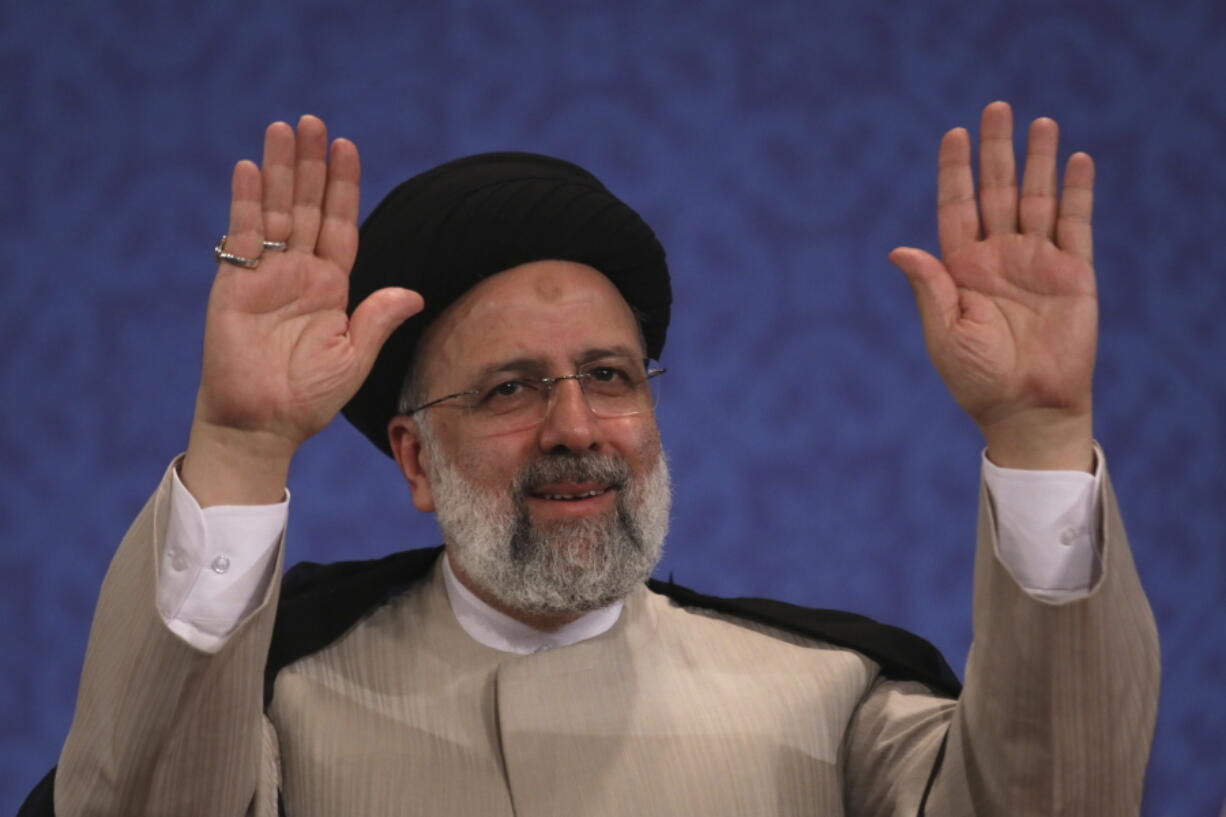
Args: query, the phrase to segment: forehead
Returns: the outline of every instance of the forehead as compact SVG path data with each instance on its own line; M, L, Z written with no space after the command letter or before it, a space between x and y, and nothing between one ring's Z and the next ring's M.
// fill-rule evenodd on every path
M597 270L575 262L552 260L531 262L491 276L469 290L438 317L426 333L420 353L421 362L431 382L440 377L454 378L502 360L528 358L565 366L592 349L621 347L642 354L637 325L630 307L612 282Z

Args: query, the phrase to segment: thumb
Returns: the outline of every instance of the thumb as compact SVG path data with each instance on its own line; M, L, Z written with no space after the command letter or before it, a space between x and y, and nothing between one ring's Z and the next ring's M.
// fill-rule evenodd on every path
M890 252L888 258L905 276L912 289L925 333L930 336L933 331L950 326L957 318L959 313L957 289L952 278L942 262L932 255L922 250L906 247L899 247Z
M412 290L395 287L387 287L371 293L356 307L350 320L349 332L365 371L369 371L382 347L394 330L410 317L421 311L425 304L421 295Z

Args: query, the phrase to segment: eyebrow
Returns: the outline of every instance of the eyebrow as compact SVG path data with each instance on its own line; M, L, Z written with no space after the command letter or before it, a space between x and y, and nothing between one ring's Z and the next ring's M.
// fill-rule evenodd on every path
M493 376L501 373L520 374L543 377L548 375L549 366L543 358L529 357L519 357L511 359L493 362L481 368L470 380L475 383L481 383ZM574 366L580 367L595 361L610 357L627 357L633 360L642 360L641 352L622 345L615 345L606 347L595 347L585 350L574 359Z

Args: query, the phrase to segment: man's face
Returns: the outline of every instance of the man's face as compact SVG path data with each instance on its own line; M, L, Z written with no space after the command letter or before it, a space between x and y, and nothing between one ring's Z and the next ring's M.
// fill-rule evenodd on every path
M464 407L464 401L448 401L427 410L421 426L400 417L391 426L392 445L421 510L436 510L456 572L480 595L510 609L534 613L576 612L604 605L627 594L648 575L658 559L667 523L669 500L668 476L651 407L631 416L597 417L576 380L556 383L542 421L510 429ZM583 364L615 355L637 361L644 356L632 312L611 282L597 271L573 262L541 261L506 270L474 287L437 319L423 339L419 377L426 400L472 388L495 372L495 380L572 374Z

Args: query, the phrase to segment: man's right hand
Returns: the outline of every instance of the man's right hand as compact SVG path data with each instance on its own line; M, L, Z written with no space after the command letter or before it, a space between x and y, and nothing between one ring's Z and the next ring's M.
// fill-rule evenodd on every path
M356 256L360 166L356 145L342 138L333 142L329 153L325 124L314 116L303 116L296 130L279 121L266 130L262 168L247 160L234 168L230 216L225 251L240 257L261 259L256 269L220 263L207 306L202 373L188 449L180 476L202 507L220 504L266 504L282 500L290 461L300 444L327 424L359 388L390 332L424 306L417 292L387 287L368 296L349 317L346 312L349 274ZM285 241L286 251L263 250L263 241Z

